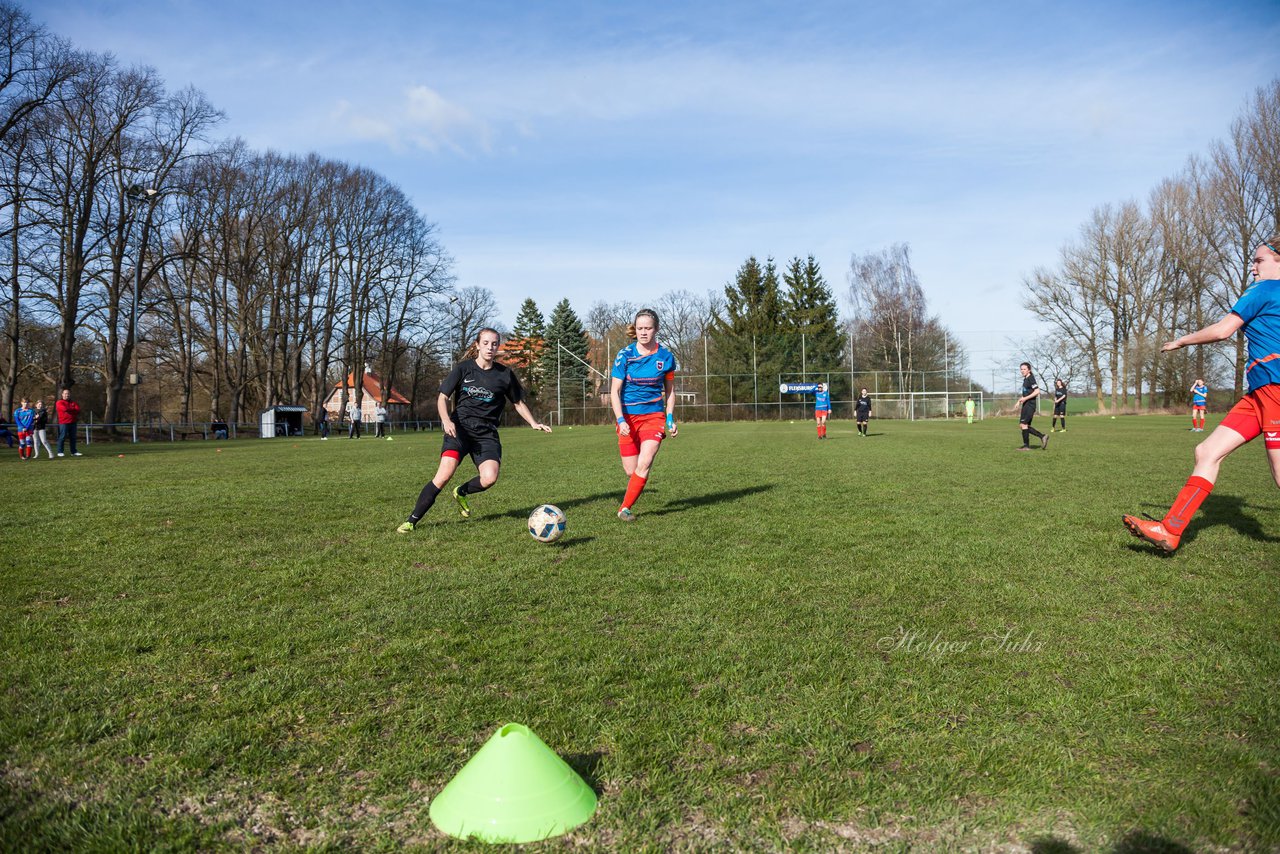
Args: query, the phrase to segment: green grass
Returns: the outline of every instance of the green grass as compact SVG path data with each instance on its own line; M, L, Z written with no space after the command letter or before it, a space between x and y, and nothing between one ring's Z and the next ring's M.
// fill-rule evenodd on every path
M436 464L439 433L382 441L252 440L135 446L92 444L82 460L0 461L10 506L0 527L4 699L0 707L0 850L469 847L436 832L426 815L430 800L500 724L522 721L577 768L601 796L597 815L569 837L533 847L556 850L570 843L605 849L986 850L1247 850L1280 846L1280 500L1257 442L1232 458L1175 556L1158 555L1121 529L1122 512L1161 514L1188 474L1195 441L1181 418L1075 418L1045 453L1014 453L1018 430L1009 419L976 424L877 422L864 440L843 420L819 443L810 423L689 424L664 448L632 526L614 518L624 484L611 429L506 430L503 477L463 521L446 493L414 535L393 534ZM522 527L528 511L547 500L567 511L569 531L557 545L536 544Z

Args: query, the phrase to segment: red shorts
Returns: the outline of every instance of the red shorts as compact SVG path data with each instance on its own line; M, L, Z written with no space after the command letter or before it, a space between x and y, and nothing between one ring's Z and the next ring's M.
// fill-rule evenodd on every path
M656 441L661 442L665 437L665 412L660 412L624 416L630 428L629 436L618 435L619 450L622 457L638 456L641 443L645 441Z
M828 417L831 410L815 410L815 417Z
M1221 424L1232 429L1245 438L1246 442L1255 438L1260 434L1264 434L1264 444L1267 450L1280 450L1280 384L1272 383L1247 394L1232 408Z
M1206 408L1205 406L1193 405L1192 410L1199 412L1204 412Z

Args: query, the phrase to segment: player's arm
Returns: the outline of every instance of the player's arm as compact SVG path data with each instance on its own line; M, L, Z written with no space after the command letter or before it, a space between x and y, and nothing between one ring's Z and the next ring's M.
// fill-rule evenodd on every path
M520 416L528 423L531 428L545 432L552 432L551 427L536 420L529 409L525 400L514 403L513 407Z
M447 435L456 438L457 434L455 425L450 416L449 409L449 396L442 392L438 395L437 406L443 432Z
M610 392L611 406L615 417L616 425L616 429L619 435L626 436L630 434L630 428L626 421L622 411L621 394L623 383L622 379L616 376L611 378Z
M665 425L666 431L669 435L674 436L678 434L678 427L674 419L675 399L673 373L669 371L664 376L665 413L666 413Z
M1232 311L1215 323L1166 343L1161 348L1161 352L1169 352L1186 346L1218 342L1226 340L1236 334L1244 325L1244 319Z

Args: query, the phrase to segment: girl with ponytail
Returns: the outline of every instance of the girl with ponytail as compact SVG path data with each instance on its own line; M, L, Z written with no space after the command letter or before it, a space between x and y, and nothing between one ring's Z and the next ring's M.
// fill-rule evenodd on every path
M1280 487L1280 233L1256 246L1249 265L1254 281L1220 321L1162 345L1162 353L1189 346L1229 340L1242 330L1247 337L1247 360L1245 370L1249 390L1194 452L1194 469L1165 516L1161 520L1125 515L1121 521L1132 534L1169 553L1177 549L1186 526L1213 489L1223 460L1236 450L1261 435L1273 478Z
M627 488L617 515L622 521L631 522L636 518L631 508L645 487L661 443L668 435L675 437L678 432L674 417L675 398L673 380L677 366L674 354L656 341L659 324L657 312L647 308L639 310L627 331L635 341L617 353L611 373L611 397L623 470L628 478Z
M507 401L511 401L515 410L533 429L550 433L551 428L535 419L526 404L524 391L517 377L510 368L496 361L500 343L499 332L487 327L480 331L464 356L440 385L437 402L444 438L438 469L432 480L423 488L413 511L396 532L403 534L411 533L455 473L463 455L470 455L477 468L477 476L455 488L452 494L464 519L472 513L467 496L488 490L499 477L502 450L497 428ZM455 403L450 417L450 401Z

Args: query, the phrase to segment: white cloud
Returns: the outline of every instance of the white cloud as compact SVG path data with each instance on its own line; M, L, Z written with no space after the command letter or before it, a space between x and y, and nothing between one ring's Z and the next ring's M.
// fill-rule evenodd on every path
M420 84L407 88L399 101L391 104L381 104L373 100L361 101L358 106L347 99L339 100L332 113L333 122L356 139L380 141L397 150L413 147L435 152L446 149L461 153L476 149L487 152L491 145L491 132L487 125L464 108L452 102L431 87Z

